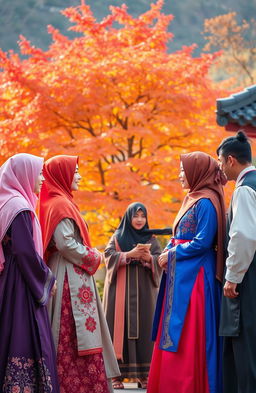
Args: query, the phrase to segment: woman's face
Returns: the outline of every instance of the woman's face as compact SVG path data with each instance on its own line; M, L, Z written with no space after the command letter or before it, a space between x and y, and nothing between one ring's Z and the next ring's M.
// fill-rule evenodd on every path
M71 186L71 190L73 191L77 191L79 187L79 183L82 177L81 176L78 171L78 165L77 163L76 168L73 179Z
M185 172L184 170L182 160L180 163L180 171L179 178L181 185L183 189L190 189L190 187L186 177Z
M138 210L132 218L131 223L132 227L137 230L139 230L143 228L145 226L146 222L146 217L143 211L142 210Z
M35 194L38 194L40 191L43 183L45 179L43 175L43 174L42 170L36 180L34 190Z

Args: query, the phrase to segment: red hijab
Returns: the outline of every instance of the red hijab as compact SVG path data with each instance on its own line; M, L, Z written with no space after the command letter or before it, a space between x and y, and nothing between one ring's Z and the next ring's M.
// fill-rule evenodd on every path
M226 223L225 222L226 212L225 208L223 186L226 182L225 176L219 167L217 161L207 154L202 152L194 152L181 155L181 160L183 167L190 189L183 201L182 205L174 221L173 228L174 234L178 223L182 217L196 202L202 198L206 198L210 199L216 209L218 226L217 237L217 255L216 278L222 282L224 266L224 243Z
M87 226L76 204L74 203L71 188L72 183L78 161L78 156L59 155L47 160L44 165L43 174L45 178L40 196L40 210L39 215L42 229L44 254L46 261L49 257L51 252L47 248L57 225L65 218L69 218L74 220L79 229L84 245L91 247Z

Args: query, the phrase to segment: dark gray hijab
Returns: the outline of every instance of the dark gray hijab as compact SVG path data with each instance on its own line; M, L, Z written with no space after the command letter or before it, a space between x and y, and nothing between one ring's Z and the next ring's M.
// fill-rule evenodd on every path
M130 204L127 209L115 233L118 243L122 251L129 251L133 248L139 243L147 243L153 234L158 235L165 235L172 234L172 228L156 229L149 229L146 207L142 203L138 202L133 202L135 203ZM143 212L146 218L146 222L143 228L137 231L132 225L132 219L139 210Z

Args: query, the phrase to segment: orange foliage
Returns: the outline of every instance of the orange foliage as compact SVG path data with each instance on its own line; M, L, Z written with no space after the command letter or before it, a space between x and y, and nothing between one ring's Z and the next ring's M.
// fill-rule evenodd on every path
M205 51L216 50L221 50L222 54L217 63L214 72L217 78L232 78L232 84L236 87L249 85L255 83L256 74L255 70L256 62L256 22L254 18L249 21L243 20L240 25L237 21L237 14L233 12L205 20L204 29L205 38L208 41L204 49Z
M78 201L88 221L94 244L104 246L129 203L138 200L145 203L149 210L150 226L159 227L170 225L183 197L177 177L179 170L179 153L201 149L215 156L215 148L226 134L215 122L215 99L221 95L225 96L228 92L221 92L206 76L216 55L204 55L195 59L191 55L193 48L186 48L168 55L166 45L171 36L166 29L172 17L160 12L164 1L160 0L136 19L129 15L125 6L111 8L111 14L98 24L87 5L82 3L80 7L68 8L62 12L74 23L73 28L79 35L71 41L50 26L49 31L53 40L51 47L45 52L32 46L25 38L21 37L20 48L26 60L13 53L0 53L0 65L3 70L0 76L0 122L2 134L0 152L2 162L12 154L23 151L48 157L58 154L78 154L80 158L80 170L83 176L82 191L78 195Z

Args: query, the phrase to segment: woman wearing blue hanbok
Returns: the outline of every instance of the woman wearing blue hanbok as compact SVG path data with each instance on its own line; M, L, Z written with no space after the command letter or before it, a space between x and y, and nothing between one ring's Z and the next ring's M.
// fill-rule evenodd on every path
M159 264L164 270L156 308L153 331L153 337L156 341L153 354L148 383L148 393L221 393L221 345L218 335L219 313L221 286L223 271L223 243L225 227L225 211L222 186L224 179L216 161L207 154L199 152L181 155L181 165L180 180L183 188L190 189L174 222L174 235L163 254L159 258Z

